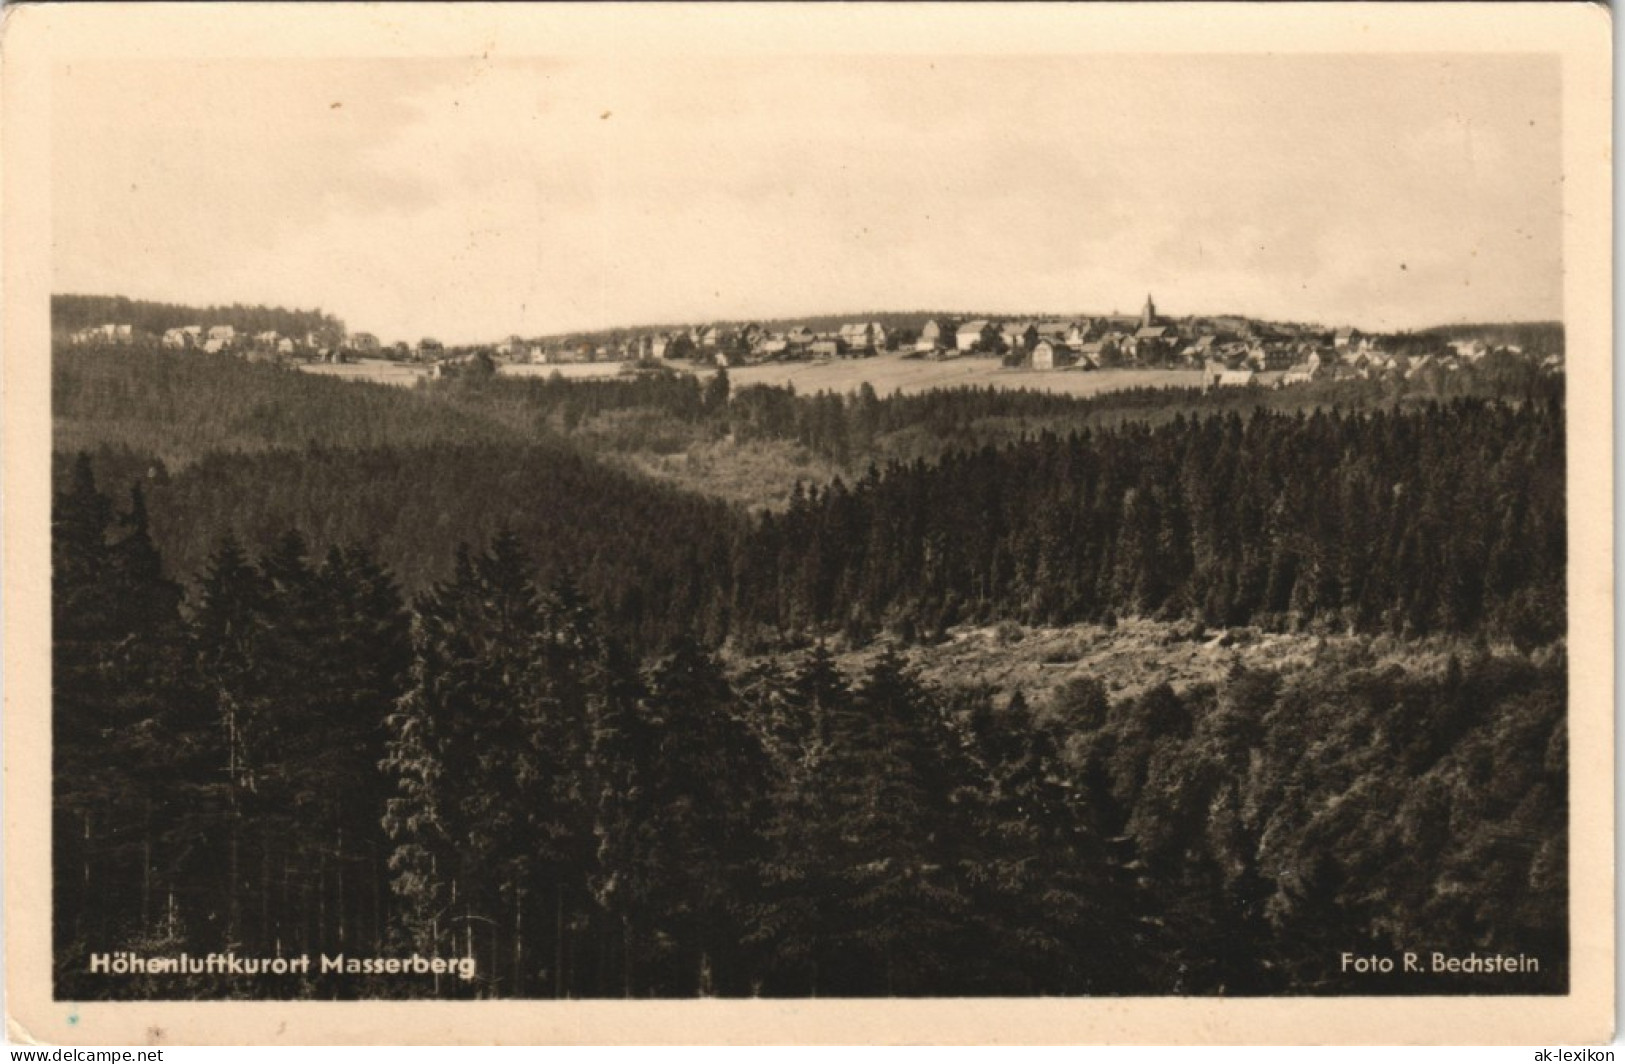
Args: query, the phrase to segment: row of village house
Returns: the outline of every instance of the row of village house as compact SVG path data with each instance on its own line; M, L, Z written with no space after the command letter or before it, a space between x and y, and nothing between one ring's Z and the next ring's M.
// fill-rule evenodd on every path
M333 348L332 344L313 332L301 338L285 336L275 331L266 331L255 334L240 332L232 325L201 326L192 325L167 329L159 340L163 347L173 349L194 349L210 353L255 351L288 355ZM78 345L134 344L139 337L131 325L110 323L81 329L68 333L69 342Z
M1412 375L1434 365L1449 371L1478 361L1492 350L1483 340L1459 340L1447 351L1412 358L1387 352L1380 341L1349 327L1318 336L1238 336L1198 331L1160 319L1150 296L1139 318L1060 321L927 320L916 334L900 337L878 322L849 323L830 333L816 333L803 326L779 333L754 325L735 326L713 325L684 331L649 334L611 347L587 345L529 349L535 361L573 361L619 357L703 360L726 366L782 359L865 356L900 348L917 357L951 357L980 354L1004 355L1007 362L1037 370L1098 369L1116 365L1179 365L1202 369L1208 384L1298 383L1330 376L1366 377L1390 373ZM498 354L525 355L521 340L511 336ZM1547 369L1561 370L1561 358L1547 359Z
M357 333L337 340L323 333L309 332L302 336L288 336L273 330L254 333L241 332L231 325L192 325L167 329L158 340L167 349L251 355L274 355L340 362L348 355L383 355L406 358L424 356L435 357L444 351L435 340L425 340L416 350L403 343L386 350L372 333ZM139 336L130 324L104 324L70 332L67 339L75 345L125 345L135 343Z
M1333 333L1292 337L1221 334L1163 321L1149 296L1139 317L1060 321L927 320L917 332L900 334L875 321L848 323L831 332L816 332L802 325L780 333L755 324L709 326L647 334L604 345L580 341L529 342L513 335L486 351L505 361L540 363L649 360L705 361L724 366L765 361L867 356L900 349L915 357L1002 355L1008 363L1036 370L1097 369L1120 365L1179 365L1202 370L1207 385L1292 384L1322 378L1399 373L1409 377L1433 364L1448 371L1484 358L1493 349L1481 339L1456 341L1449 349L1413 359L1386 351L1381 341L1346 327ZM160 342L169 348L342 361L347 355L438 362L447 355L444 346L432 338L385 346L371 333L359 332L337 341L313 332L300 339L267 332L240 335L231 325L195 326L167 329ZM71 333L75 343L132 343L135 337L131 326L110 324ZM1561 356L1551 356L1543 366L1560 372Z

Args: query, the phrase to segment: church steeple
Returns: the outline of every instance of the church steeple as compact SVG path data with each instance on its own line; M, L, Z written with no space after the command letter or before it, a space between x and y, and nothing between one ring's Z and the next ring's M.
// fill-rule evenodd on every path
M1157 315L1154 302L1149 292L1142 312L1140 324L1142 328L1152 327L1156 322Z

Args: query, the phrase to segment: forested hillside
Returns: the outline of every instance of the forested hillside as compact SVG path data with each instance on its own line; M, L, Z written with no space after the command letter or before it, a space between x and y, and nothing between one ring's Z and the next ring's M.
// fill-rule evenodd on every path
M811 396L672 375L603 382L465 380L400 391L197 355L136 351L57 353L53 555L55 936L60 998L175 997L1561 993L1568 987L1564 408L1560 381L1465 376L1446 394L1363 386L1313 396L1127 393L1082 400L1030 393ZM966 624L1111 625L1130 616L1180 639L1237 626L1338 637L1298 664L1119 693L1114 679L1074 665L1040 697L958 676L927 684L909 655ZM753 511L629 473L604 458L691 447L794 446L843 477L793 490L786 507ZM158 975L111 980L87 971L89 954L230 951L246 956L429 954L474 960L473 979L308 973L249 981ZM1513 975L1355 976L1338 955L1437 947L1534 959ZM1429 633L1446 664L1381 664L1361 646L1376 634L1397 645ZM863 664L842 666L836 652L862 647Z
M1151 391L1081 400L1033 393L971 392L877 399L750 389L730 398L721 377L704 386L683 375L622 382L537 381L417 392L347 384L184 354L151 356L149 378L114 360L61 359L57 375L62 440L124 432L132 446L97 452L105 480L147 482L154 538L180 580L192 580L220 536L230 531L256 549L295 528L316 548L370 541L412 592L444 576L455 547L511 529L551 576L569 574L643 652L684 631L706 643L761 648L819 637L935 639L952 624L1008 620L1059 625L1130 614L1290 629L1309 626L1406 635L1480 631L1533 646L1560 635L1564 569L1563 412L1555 388L1505 401L1380 402L1367 412L1236 413L1228 397L1189 396L1190 410L1152 427L1131 416L1159 398ZM578 449L609 434L608 449L656 446L670 430L735 443L787 439L845 468L893 444L932 454L792 493L786 510L753 518L610 468ZM1064 424L1069 416L1104 427L1034 435L1016 426ZM981 434L1016 441L961 450L951 443Z
M1560 654L1538 664L1478 655L1435 676L1376 671L1346 658L1291 676L1235 670L1222 685L1111 701L1095 679L1078 675L1047 705L1030 708L1020 693L929 688L889 651L858 676L841 673L822 646L732 675L711 654L683 639L639 666L568 586L539 587L514 536L456 554L452 576L407 608L387 572L364 547L313 554L294 533L256 556L227 541L215 552L188 617L148 537L140 492L116 508L77 462L54 511L56 993L61 997L510 996L1559 993L1567 989L1564 671ZM109 981L87 972L91 951L168 955L230 949L243 956L419 954L473 959L471 979L306 973L235 982L159 975ZM1335 957L1440 942L1465 951L1535 957L1536 967L1493 980L1446 973L1374 980L1341 971Z
M1566 547L1562 411L1559 405L1503 405L1464 401L1407 413L1224 416L1036 439L889 470L797 497L785 515L764 515L750 542L750 564L736 566L736 627L745 632L821 631L839 625L860 639L885 626L903 634L938 633L951 624L1011 618L1037 624L1063 624L1129 613L1218 624L1309 625L1409 634L1480 631L1537 644L1561 635Z
M335 449L393 445L410 446L475 442L520 442L524 436L496 419L406 389L351 385L302 374L280 366L188 351L166 351L147 346L110 350L57 348L52 359L53 446L60 453L104 448L132 452L175 469L216 455L317 446Z

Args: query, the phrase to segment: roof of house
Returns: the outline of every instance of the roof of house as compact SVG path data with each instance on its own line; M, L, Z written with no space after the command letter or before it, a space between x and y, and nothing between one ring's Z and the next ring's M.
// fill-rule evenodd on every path
M1161 339L1170 334L1169 328L1165 326L1148 326L1138 329L1134 335L1136 339Z
M959 326L955 333L960 335L973 334L980 334L989 328L989 321L980 319L967 322Z

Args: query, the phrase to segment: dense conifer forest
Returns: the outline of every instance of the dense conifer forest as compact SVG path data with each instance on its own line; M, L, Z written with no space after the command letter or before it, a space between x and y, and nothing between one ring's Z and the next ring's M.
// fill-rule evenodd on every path
M56 994L68 998L449 996L602 997L1123 994L1562 993L1567 985L1566 529L1562 384L1507 370L1451 380L1254 395L1130 392L1084 400L1016 391L819 397L670 375L604 382L469 380L392 391L192 353L57 352L53 591ZM1133 615L1188 634L1249 624L1269 631L1447 638L1454 649L1444 669L1382 665L1356 642L1325 646L1308 669L1234 669L1217 682L1115 694L1107 678L1076 670L1046 693L922 680L909 654L964 624L1105 625ZM842 473L764 511L696 495L607 464L605 456L695 443L793 445ZM321 974L255 980L91 974L88 956L122 950L143 953L473 957L475 978ZM1354 976L1338 956L1414 949L1538 957L1538 969L1511 976Z

